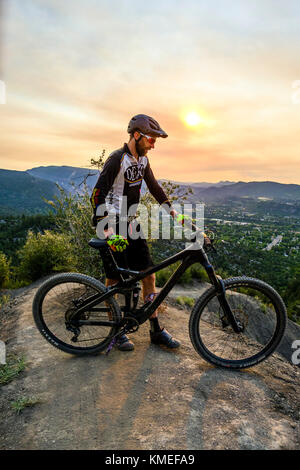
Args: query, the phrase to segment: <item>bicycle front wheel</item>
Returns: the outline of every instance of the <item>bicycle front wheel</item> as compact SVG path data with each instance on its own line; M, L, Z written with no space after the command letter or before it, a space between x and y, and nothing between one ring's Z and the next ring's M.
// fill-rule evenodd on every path
M191 314L189 325L189 332L192 343L198 354L211 363L218 366L235 369L240 369L254 366L272 354L279 344L284 334L287 316L284 302L278 293L266 283L257 279L241 277L224 280L226 298L235 318L242 327L242 331L236 334L225 315L218 300L216 288L212 287L201 296L195 305Z
M81 323L79 327L72 319L78 308L98 294L103 294L107 289L101 282L91 277L78 273L62 273L54 276L41 285L36 294L33 303L33 316L37 327L46 340L59 349L71 354L92 354L100 352L106 348L118 330L118 324L121 319L121 310L114 298L110 297L103 302L83 312L80 316ZM95 322L97 325L84 324L85 321Z

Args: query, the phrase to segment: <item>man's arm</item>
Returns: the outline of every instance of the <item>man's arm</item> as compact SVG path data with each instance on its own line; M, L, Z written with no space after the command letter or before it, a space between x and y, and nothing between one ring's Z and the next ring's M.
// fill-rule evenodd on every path
M94 212L93 222L96 227L97 223L108 215L108 212L106 208L105 199L108 193L111 188L116 177L120 169L120 156L112 154L106 161L96 184L90 199ZM97 211L98 207L100 209Z
M162 204L166 204L169 208L171 208L171 204L166 194L163 189L159 184L154 176L154 175L150 166L149 161L148 162L145 170L144 179L150 192L160 205Z

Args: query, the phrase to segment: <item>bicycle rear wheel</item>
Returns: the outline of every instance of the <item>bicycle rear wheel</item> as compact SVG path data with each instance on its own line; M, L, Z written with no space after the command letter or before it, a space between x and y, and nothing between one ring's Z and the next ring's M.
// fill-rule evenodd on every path
M256 279L243 277L224 280L226 298L237 321L241 323L243 330L238 333L234 332L219 303L215 287L211 287L199 298L192 311L189 324L189 332L192 343L198 354L211 363L218 366L235 369L240 369L253 366L266 359L277 348L284 334L286 323L286 308L280 295L270 286L266 283Z
M105 349L119 329L117 325L121 319L121 311L119 306L112 296L107 300L83 312L80 317L81 320L86 320L108 322L114 322L116 325L82 325L76 328L76 324L73 325L72 318L77 309L92 296L104 293L107 289L101 282L91 277L77 273L62 273L54 276L41 285L34 298L33 305L33 316L37 327L46 340L59 349L71 354L92 354L97 353Z

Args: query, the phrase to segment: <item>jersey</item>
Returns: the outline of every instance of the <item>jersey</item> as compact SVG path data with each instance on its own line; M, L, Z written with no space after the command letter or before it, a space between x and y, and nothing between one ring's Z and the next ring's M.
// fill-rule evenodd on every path
M94 212L94 217L93 219L94 225L105 217L112 215L128 214L128 211L131 206L139 203L142 181L145 181L150 192L159 204L165 204L171 208L171 204L164 191L155 178L151 169L147 156L139 156L138 161L130 152L126 143L122 148L117 150L110 154L104 165L90 199ZM124 207L124 196L126 196L126 207Z

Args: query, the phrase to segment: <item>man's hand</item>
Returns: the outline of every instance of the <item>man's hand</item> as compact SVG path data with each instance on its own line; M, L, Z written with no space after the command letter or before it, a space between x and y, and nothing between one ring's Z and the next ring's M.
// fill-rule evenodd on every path
M177 214L176 217L176 221L177 223L182 225L184 226L185 221L187 222L189 222L187 221L192 222L192 218L190 216L182 214Z
M170 212L170 214L173 218L174 220L176 218L177 214L178 214L176 210L172 209Z
M184 223L187 222L193 222L193 220L190 216L182 214L178 214L175 210L171 212L175 212L174 218L176 221L178 223L184 226ZM203 244L204 248L207 248L212 247L212 242L210 238L203 232L201 232L203 236Z
M192 221L192 218L190 216L186 215L180 214L174 209L172 209L169 213L177 223L184 225L184 220L188 221Z
M125 250L129 244L127 239L121 235L111 235L108 239L107 243L112 250L116 252L121 252Z
M109 229L103 231L104 233L105 238L107 238L115 234L114 233L114 232L112 227L107 228Z
M192 218L190 216L182 214L180 214L174 209L173 208L170 212L170 214L176 222L182 225L184 225L184 221L192 221Z

